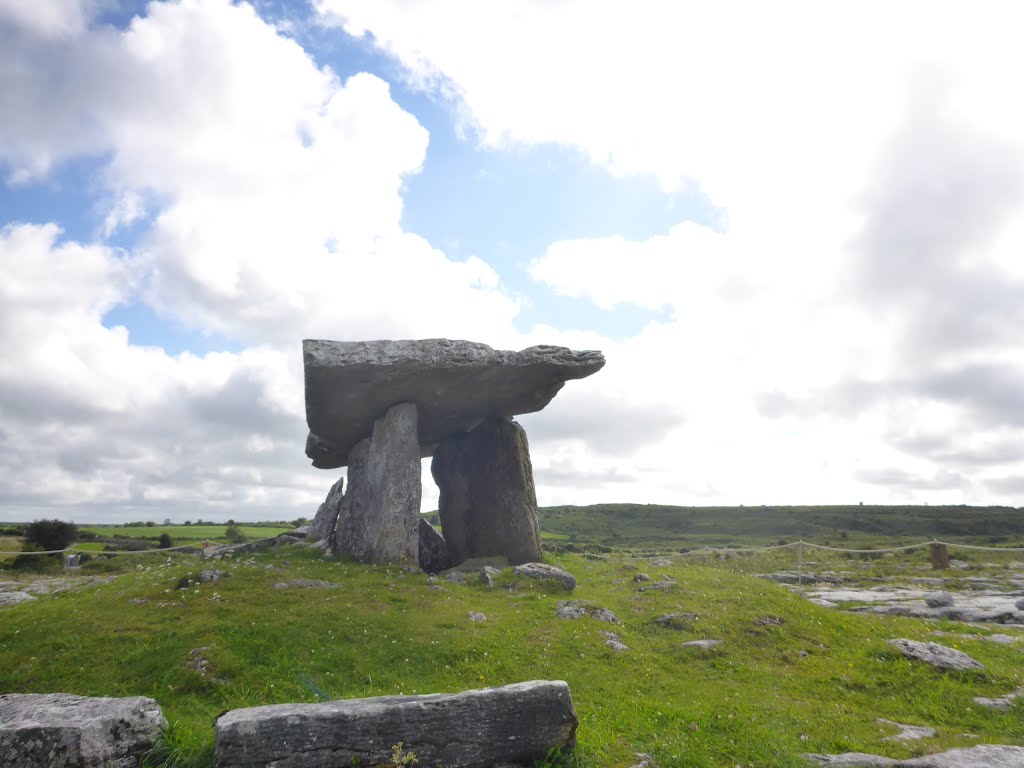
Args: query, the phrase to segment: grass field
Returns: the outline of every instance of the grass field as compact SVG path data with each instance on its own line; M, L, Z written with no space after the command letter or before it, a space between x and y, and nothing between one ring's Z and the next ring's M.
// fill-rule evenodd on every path
M982 672L944 674L901 658L884 641L895 636L929 640L931 629L965 632L963 625L842 613L818 607L780 587L745 574L793 564L789 550L767 556L678 560L676 565L652 568L648 562L563 555L551 558L575 574L580 584L573 596L613 610L623 623L614 627L588 618L571 621L555 618L555 604L567 596L522 582L511 590L477 585L457 585L393 568L328 562L309 550L288 547L219 564L231 577L185 590L175 588L181 578L203 566L192 556L137 556L121 560L131 571L110 582L4 609L0 632L0 690L11 692L67 691L93 695L147 695L158 699L173 727L163 756L169 766L211 766L214 718L223 710L245 706L391 694L465 690L531 679L564 679L569 683L581 721L572 767L632 766L636 752L648 752L660 766L804 766L800 753L857 750L900 757L979 743L1024 743L1024 700L1006 714L974 706L973 695L999 696L1022 684L1022 651L974 638L956 643L987 666ZM878 724L877 717L938 728L937 737L907 744L881 740L895 730ZM867 574L914 569L924 564L914 556L867 561L828 555ZM639 569L678 580L675 590L639 592L631 577ZM693 613L698 616L678 632L654 625L653 619L664 613ZM338 589L273 588L296 577L340 583ZM211 667L205 676L186 667L190 652L202 647ZM723 640L717 651L682 648L682 641L703 638ZM619 653L604 645L601 630L614 630L631 650ZM486 622L469 622L468 611L485 613Z
M216 525L174 525L168 526L158 525L153 527L141 526L80 526L80 531L94 534L108 538L116 536L135 539L151 539L158 540L163 533L169 534L176 544L206 541L221 542L225 541L226 523ZM291 529L291 526L259 526L242 524L238 526L248 539L268 538Z

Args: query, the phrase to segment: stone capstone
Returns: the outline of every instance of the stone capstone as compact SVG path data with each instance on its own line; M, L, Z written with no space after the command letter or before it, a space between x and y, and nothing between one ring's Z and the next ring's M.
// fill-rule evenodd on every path
M405 755L413 754L417 765L456 768L483 768L499 764L532 764L554 749L565 751L574 747L578 719L565 681L531 681L502 687L449 694L380 697L309 704L270 705L231 711L221 716L216 723L215 749L217 768L322 768L357 765L395 765L395 746Z
M895 646L904 657L925 662L936 668L943 670L955 670L984 669L983 665L965 653L936 643L915 641L903 638L899 638L886 641L891 645Z
M341 500L332 543L333 553L369 563L419 563L419 556L421 483L419 450L416 436L417 424L417 408L411 403L400 403L389 408L384 416L374 422L371 436L357 443L349 456L348 489Z
M452 435L469 431L487 417L507 417L542 410L568 380L584 378L600 370L606 361L598 351L576 351L554 346L534 346L518 352L495 350L484 344L460 340L432 339L419 340L344 342L306 339L303 343L306 414L310 432L306 448L307 455L320 469L346 466L351 449L371 432L375 420L396 403L413 402L418 408L418 445L422 447L422 456L429 456L437 443Z
M143 697L111 698L84 697L63 693L0 695L0 763L7 768L137 768L145 754L156 745L167 725L159 705L152 699Z
M324 501L319 507L306 532L306 539L310 541L329 540L333 535L340 511L340 507L343 497L344 477L337 480L331 487Z
M431 472L440 492L439 511L442 531L451 560L457 564L469 558L499 555L507 557L512 565L540 560L541 552L536 495L526 433L519 424L507 418L488 418L471 431L446 438L436 446L431 464Z

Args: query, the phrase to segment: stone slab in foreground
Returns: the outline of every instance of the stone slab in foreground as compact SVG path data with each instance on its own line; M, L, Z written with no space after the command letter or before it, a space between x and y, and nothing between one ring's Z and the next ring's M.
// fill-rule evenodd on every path
M576 351L561 347L545 345L531 347L518 352L495 350L484 344L462 340L432 339L424 340L384 340L351 342L303 340L306 416L310 432L305 452L318 468L346 467L348 454L357 442L370 435L374 421L395 404L409 402L417 405L419 442L423 456L429 456L434 446L446 437L471 430L487 416L507 417L542 410L569 380L580 379L599 371L606 361L598 351Z
M835 768L1024 768L1024 746L979 745L971 748L953 749L945 752L904 760L898 760L862 753L848 753L836 755L821 755L817 754L805 755L817 765Z
M392 765L393 747L401 741L403 752L415 754L417 768L443 765L447 768L483 768L497 764L527 764L544 757L551 748L570 749L574 744L578 719L565 681L530 681L497 688L466 691L462 693L380 697L309 704L271 705L230 711L216 721L216 763L219 768L320 768L357 765L365 766Z
M0 695L0 765L8 768L136 768L145 754L156 744L167 723L158 704L152 699L143 697L107 698L78 696L65 693Z

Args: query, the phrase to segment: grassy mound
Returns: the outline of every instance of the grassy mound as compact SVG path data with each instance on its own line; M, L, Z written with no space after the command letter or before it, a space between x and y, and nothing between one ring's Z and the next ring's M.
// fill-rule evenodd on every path
M114 579L3 610L0 626L0 690L7 692L69 692L88 695L147 695L159 700L173 728L157 761L169 765L212 766L213 720L226 709L263 704L462 690L542 678L568 680L581 721L577 749L568 762L580 766L629 766L642 751L663 766L803 766L800 753L857 750L900 757L981 743L1021 743L1024 737L1023 701L1004 714L974 705L974 695L999 696L1020 685L1022 648L960 638L956 644L987 666L983 672L945 674L905 660L884 642L892 636L934 641L930 629L964 631L963 626L842 613L818 607L772 583L726 569L687 563L665 567L640 566L656 580L673 577L676 587L638 591L631 563L566 555L551 559L578 577L574 595L503 575L496 587L435 581L400 569L327 562L309 550L286 548L215 564L231 576L178 590L178 583L198 569L194 558L148 556ZM613 626L588 617L568 621L554 616L557 601L578 598L613 611L622 622ZM896 729L877 723L877 718L938 728L937 737L907 744L882 741ZM683 647L683 642L707 637L723 641L711 650ZM607 647L602 631L614 631L629 651ZM695 614L664 628L653 619L669 614ZM485 614L487 621L469 621L470 611Z

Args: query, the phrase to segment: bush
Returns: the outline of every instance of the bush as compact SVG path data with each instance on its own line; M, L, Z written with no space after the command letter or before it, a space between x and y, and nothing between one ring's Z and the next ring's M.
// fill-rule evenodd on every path
M28 525L25 530L25 551L30 551L26 545L33 545L43 551L63 550L78 539L79 533L78 528L75 524L53 519L55 520L37 520Z
M38 573L51 573L60 571L63 567L62 555L42 555L30 553L43 551L38 545L27 543L23 545L24 554L18 555L10 566L14 570Z
M159 542L159 548L166 549L174 547L174 542L172 538L169 534L165 532L160 535Z
M244 542L247 538L239 526L235 525L229 525L225 531L225 537L232 543L239 543Z

